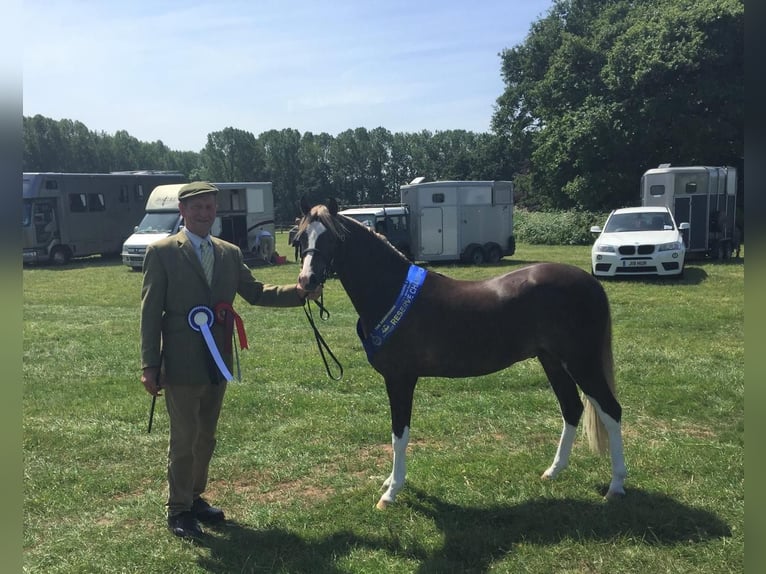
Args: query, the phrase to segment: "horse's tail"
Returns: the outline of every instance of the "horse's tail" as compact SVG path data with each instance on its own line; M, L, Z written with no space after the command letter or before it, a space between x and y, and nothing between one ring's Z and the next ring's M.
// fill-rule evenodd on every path
M585 408L583 420L584 431L590 447L593 452L604 454L608 448L608 434L606 428L601 420L595 407L590 399L584 395ZM612 394L616 397L612 344L611 318L608 314L606 323L601 356L603 375Z

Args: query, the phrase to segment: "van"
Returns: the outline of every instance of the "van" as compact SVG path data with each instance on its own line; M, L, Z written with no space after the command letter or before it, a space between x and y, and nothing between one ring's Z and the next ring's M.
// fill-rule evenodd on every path
M269 252L264 251L260 236L265 235L275 236L272 182L226 182L213 184L220 190L217 196L218 210L216 220L211 229L212 234L240 247L248 263L269 263L274 256L273 241ZM155 186L147 201L145 215L122 246L122 262L133 270L142 269L146 249L151 243L178 232L184 224L178 208L178 192L184 184Z

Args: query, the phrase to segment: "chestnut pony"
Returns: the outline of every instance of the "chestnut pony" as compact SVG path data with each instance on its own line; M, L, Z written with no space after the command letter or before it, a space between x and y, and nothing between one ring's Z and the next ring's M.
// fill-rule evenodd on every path
M381 509L393 502L404 485L414 390L419 377L474 377L498 371L520 361L537 356L560 405L564 426L553 462L542 474L543 479L554 479L568 464L577 428L583 414L585 431L593 451L610 453L612 473L606 497L611 498L624 494L625 467L621 429L621 407L615 396L609 301L600 283L581 268L557 263L539 263L484 280L459 280L413 265L384 238L357 221L339 214L336 200L311 207L303 200L301 205L304 215L297 231L303 260L298 283L309 291L324 283L330 272L336 274L359 316L357 328L371 366L383 376L389 400L392 425L393 469L383 485L385 491L376 506ZM584 407L577 387L586 399Z

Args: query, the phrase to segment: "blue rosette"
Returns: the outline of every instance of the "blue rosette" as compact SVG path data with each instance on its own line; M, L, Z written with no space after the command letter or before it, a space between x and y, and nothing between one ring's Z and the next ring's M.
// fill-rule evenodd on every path
M231 382L234 378L225 363L212 335L211 328L214 324L215 318L213 310L205 306L196 306L189 311L188 316L188 321L189 325L192 329L201 333L210 353L214 360L216 365L227 382Z

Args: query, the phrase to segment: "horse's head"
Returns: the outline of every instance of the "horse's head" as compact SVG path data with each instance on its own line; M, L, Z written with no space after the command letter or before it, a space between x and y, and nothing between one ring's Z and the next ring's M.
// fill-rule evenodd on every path
M332 198L326 206L320 204L310 207L306 199L301 198L301 210L303 214L296 237L299 244L302 262L302 266L298 279L300 285L303 289L311 291L322 285L330 273L337 250L344 238L344 230L342 224L337 220L338 208L337 202Z

